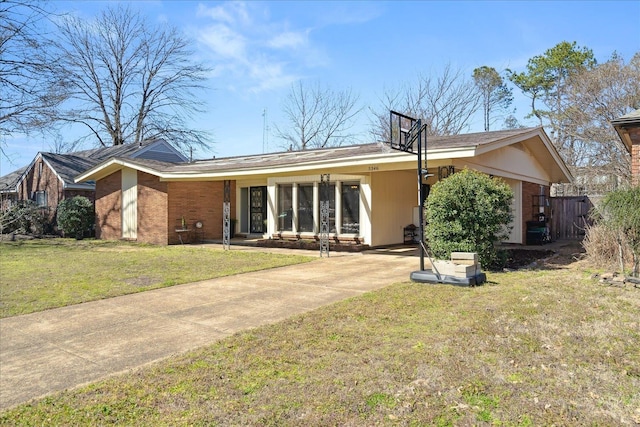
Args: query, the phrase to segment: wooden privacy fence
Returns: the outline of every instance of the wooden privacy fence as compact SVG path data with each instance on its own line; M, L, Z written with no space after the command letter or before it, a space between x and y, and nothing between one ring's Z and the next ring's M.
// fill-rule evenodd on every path
M571 197L553 197L549 198L552 215L549 224L553 240L583 240L585 233L585 228L592 223L589 216L590 211L593 205L590 199L586 196L573 196Z

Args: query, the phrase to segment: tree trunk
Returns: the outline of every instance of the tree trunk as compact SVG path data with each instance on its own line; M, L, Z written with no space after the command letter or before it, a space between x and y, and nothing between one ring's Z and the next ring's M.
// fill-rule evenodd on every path
M624 274L624 248L622 238L619 234L617 238L618 250L618 259L621 273Z

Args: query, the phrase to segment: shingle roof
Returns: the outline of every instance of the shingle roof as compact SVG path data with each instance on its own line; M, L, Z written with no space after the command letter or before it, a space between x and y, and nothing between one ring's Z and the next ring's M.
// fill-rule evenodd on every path
M640 124L640 109L636 110L611 121L611 122L614 126L618 125L629 124Z
M129 144L92 149L63 154L59 154L46 152L41 152L42 157L48 162L65 184L79 185L74 183L74 177L96 165L110 158L117 157L128 158L149 146L163 140L155 139L143 141L141 144ZM15 188L24 174L33 164L19 169L0 178L0 191L9 191L8 188Z
M42 153L43 159L49 163L51 167L65 183L73 183L75 176L99 163L99 161L71 154Z
M127 159L128 163L136 164L163 173L185 173L192 174L212 172L238 171L255 168L279 167L304 163L320 162L354 157L388 153L392 151L386 143L371 143L369 144L355 145L299 151L293 151L212 159L179 164L142 159ZM539 128L521 128L516 129L445 136L433 136L428 138L427 145L428 151L450 149L471 148L493 143L537 130Z
M24 172L27 170L28 166L25 166L10 173L1 177L0 178L0 193L4 193L9 192L9 193L17 191L16 188L19 181Z

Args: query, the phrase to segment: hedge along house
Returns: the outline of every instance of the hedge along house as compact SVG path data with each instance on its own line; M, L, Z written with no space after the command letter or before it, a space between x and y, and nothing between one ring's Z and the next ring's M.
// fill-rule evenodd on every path
M180 242L182 222L189 228L199 222L203 224L201 231L205 240L222 238L223 181L229 180L231 189L231 215L235 220L235 232L272 239L316 239L319 231L319 187L321 173L330 175L330 238L335 241L357 242L369 246L379 246L403 243L405 226L416 223L418 201L416 159L414 155L390 150L386 144L377 143L323 149L215 159L182 164L176 164L138 159L111 158L76 177L77 181L95 180L96 184L97 237L108 239L129 239L158 244L174 244ZM522 244L525 240L525 223L543 212L549 214L546 203L551 182L570 182L571 174L541 127L429 138L427 153L429 177L424 184L428 186L465 167L503 178L514 191L514 220L509 242Z
M91 181L74 181L75 176L100 163L115 156L130 158L153 159L174 162L186 162L187 158L163 139L146 140L139 144L128 144L81 151L63 154L44 152L39 152L29 165L0 178L0 192L3 210L15 203L25 200L32 200L45 211L48 220L53 220L56 215L58 203L65 199L79 195L94 200L95 182Z

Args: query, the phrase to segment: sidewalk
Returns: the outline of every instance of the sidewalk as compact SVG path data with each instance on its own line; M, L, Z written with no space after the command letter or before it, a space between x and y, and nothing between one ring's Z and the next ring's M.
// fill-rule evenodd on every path
M0 410L55 392L91 382L215 342L239 331L270 323L400 281L408 281L410 272L418 268L418 259L402 251L397 254L392 252L342 255L319 259L309 263L203 281L92 302L21 316L0 319Z

